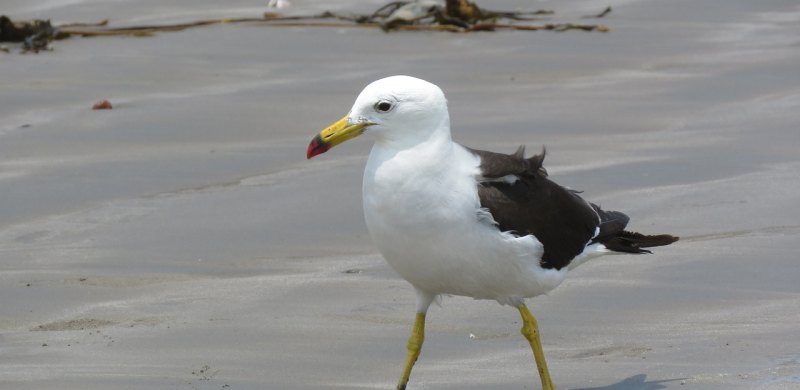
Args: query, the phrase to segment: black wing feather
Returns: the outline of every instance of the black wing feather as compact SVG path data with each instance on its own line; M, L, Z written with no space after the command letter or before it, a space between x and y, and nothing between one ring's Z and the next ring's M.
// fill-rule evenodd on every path
M527 159L523 157L524 148L520 148L516 153L509 155L485 151L471 150L481 158L481 175L487 180L480 183L478 189L481 206L488 209L497 223L500 230L513 232L519 235L533 235L544 245L544 253L541 262L542 267L560 269L568 264L576 256L581 253L594 235L597 227L601 221L592 207L575 193L549 180L542 166L545 155L544 151ZM519 179L512 183L491 180L514 174Z
M650 253L642 247L666 245L676 241L677 237L666 235L650 236L624 231L630 218L621 212L603 210L598 206L585 201L574 191L561 186L549 179L543 165L546 152L524 159L524 148L520 147L515 153L509 155L480 150L468 149L481 158L480 168L483 179L479 184L478 189L481 206L489 210L501 231L509 231L519 235L533 235L545 246L540 265L544 268L560 269L566 266L591 243L601 243L611 250L632 253ZM517 181L496 180L510 175L518 177ZM595 238L598 227L600 231Z

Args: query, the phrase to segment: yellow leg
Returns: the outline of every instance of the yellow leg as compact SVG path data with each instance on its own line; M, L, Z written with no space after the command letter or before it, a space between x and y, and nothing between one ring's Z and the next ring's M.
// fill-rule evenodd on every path
M523 325L521 332L523 335L529 342L532 349L539 373L543 390L555 390L555 387L552 383L546 363L540 340L538 326L536 319L529 311L525 304L521 304L518 308L522 317Z
M410 376L411 370L420 353L424 338L425 313L417 313L411 336L409 337L407 345L408 350L403 373L397 386L397 390L405 390Z

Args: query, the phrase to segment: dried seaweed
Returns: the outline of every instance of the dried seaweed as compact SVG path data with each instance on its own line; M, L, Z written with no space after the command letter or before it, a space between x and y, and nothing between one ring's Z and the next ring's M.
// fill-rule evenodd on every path
M598 14L594 15L588 15L582 17L584 18L602 18L612 12L612 10L611 6L608 6L608 7Z
M49 20L38 20L15 22L5 15L0 15L0 42L22 42L22 52L38 52L41 50L50 50L50 42L55 39L63 38L58 28L52 26ZM2 51L8 51L7 49Z
M7 16L0 16L0 42L22 42L22 50L35 52L50 48L51 41L74 36L84 37L125 35L130 36L148 36L161 32L172 32L210 25L238 23L261 24L277 27L329 27L378 28L384 31L438 31L458 33L505 30L562 32L571 30L605 32L609 31L608 27L598 24L552 23L533 24L529 22L544 20L555 12L548 10L526 11L499 11L484 9L467 0L446 0L443 4L436 0L401 0L388 3L370 14L356 14L325 12L313 15L299 15L286 16L271 12L264 13L262 17L210 19L174 24L109 27L107 19L97 23L74 23L52 26L48 20L36 20L24 22L12 22ZM586 17L602 18L612 11L608 6L602 13Z

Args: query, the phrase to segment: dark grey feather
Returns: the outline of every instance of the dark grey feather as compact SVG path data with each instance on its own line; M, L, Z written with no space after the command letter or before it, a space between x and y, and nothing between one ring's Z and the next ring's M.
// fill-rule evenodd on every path
M558 185L549 179L543 165L546 151L528 158L524 158L524 147L520 147L514 154L505 154L469 149L480 158L481 179L478 186L481 207L488 209L501 231L508 231L518 235L533 235L545 246L540 265L544 268L560 269L566 266L591 243L601 243L611 250L630 253L649 253L640 248L670 244L678 239L669 235L649 236L624 231L630 218L621 212L603 210L598 206L585 201L574 191ZM496 180L511 175L517 176L514 182Z

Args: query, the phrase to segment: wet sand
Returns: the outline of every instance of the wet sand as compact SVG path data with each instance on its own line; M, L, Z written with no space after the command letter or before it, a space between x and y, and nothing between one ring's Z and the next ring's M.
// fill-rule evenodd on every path
M309 162L303 156L310 137L347 111L359 90L371 80L394 74L411 74L439 84L448 96L455 139L465 145L510 152L523 143L532 151L547 145L550 177L608 208L628 213L635 231L677 234L684 239L649 256L606 256L579 267L555 292L528 301L540 324L551 373L559 389L793 389L800 386L800 264L795 250L800 234L800 23L800 9L794 1L633 2L612 0L608 34L579 32L391 33L363 29L277 28L249 25L219 25L144 38L112 37L58 41L53 52L34 55L0 54L0 388L27 389L379 389L394 388L414 313L414 291L385 265L369 240L361 215L360 182L369 142L357 139ZM490 302L452 296L430 311L425 347L413 374L409 389L539 389L539 380L515 310ZM112 24L161 23L212 17L260 15L263 3L169 2L10 1L2 11L15 19L52 18L55 23L111 19ZM594 1L543 2L534 7L556 10L555 21L580 21L579 16L600 11ZM295 1L289 12L314 13L326 9L374 10L376 3ZM492 8L531 8L527 2L492 2ZM106 98L115 105L112 111L91 111L92 104Z

